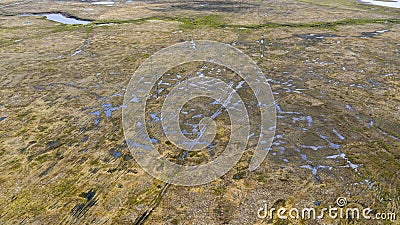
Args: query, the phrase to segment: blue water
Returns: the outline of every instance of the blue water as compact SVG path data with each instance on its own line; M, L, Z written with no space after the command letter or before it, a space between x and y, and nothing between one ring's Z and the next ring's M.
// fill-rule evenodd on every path
M80 24L85 25L90 23L90 21L81 20L74 18L70 18L63 15L59 13L50 13L48 14L41 14L41 15L46 17L49 20L65 24Z
M386 1L370 0L361 0L362 3L365 3L373 5L389 7L394 8L400 8L400 0Z
M109 151L110 155L111 155L115 158L119 158L119 157L123 156L123 153L119 151L118 152L115 148L111 148Z
M22 16L32 16L36 15L41 16L45 16L47 20L48 20L64 24L78 24L85 25L90 23L90 21L82 20L76 18L68 17L60 13L45 13L41 14L22 14Z

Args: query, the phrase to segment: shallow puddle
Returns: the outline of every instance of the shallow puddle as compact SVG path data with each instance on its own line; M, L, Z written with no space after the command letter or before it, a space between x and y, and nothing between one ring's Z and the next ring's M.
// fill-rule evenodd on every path
M100 5L111 6L115 4L115 2L111 1L99 1L97 2L93 2L90 4L95 5Z
M362 32L360 37L363 38L373 38L380 35L390 31L391 30L377 30L379 31L369 32Z
M293 35L293 36L301 38L305 40L310 41L322 40L326 38L330 38L339 37L335 34L325 33L312 33L310 34L297 34Z

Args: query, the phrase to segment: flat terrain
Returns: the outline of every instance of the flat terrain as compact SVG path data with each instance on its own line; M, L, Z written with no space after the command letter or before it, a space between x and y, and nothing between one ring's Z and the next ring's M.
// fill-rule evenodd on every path
M29 1L1 0L0 8L0 224L231 224L399 224L400 213L400 10L362 4L355 1L278 0L266 1L123 1L105 4L77 1ZM257 137L257 129L241 161L228 173L216 181L198 187L183 187L166 184L153 178L137 165L125 143L122 125L123 94L134 71L147 58L161 49L180 42L192 40L211 40L229 44L241 50L256 62L269 81L277 103L277 127L273 146L262 166L253 172L248 172L248 163ZM267 203L269 207L312 207L319 208L335 206L337 197L346 197L350 206L369 207L379 212L397 212L397 221L334 220L330 219L300 220L259 219L256 212ZM157 112L168 91L179 81L170 77L192 77L202 73L237 84L241 79L229 70L214 64L196 62L173 68L162 78L158 93L149 100L147 120L153 128L149 131L156 140L156 146L174 160L182 154L166 140L157 124ZM21 16L28 13L35 14L55 11L93 22L86 25L68 25L50 21L41 15ZM212 151L217 156L229 140L228 116L223 112ZM188 163L212 160L208 150L188 157ZM199 121L191 121L193 114L189 114L181 129L188 129ZM207 98L192 105L197 111L208 107ZM250 108L254 102L244 85L243 93ZM182 110L191 111L190 105Z

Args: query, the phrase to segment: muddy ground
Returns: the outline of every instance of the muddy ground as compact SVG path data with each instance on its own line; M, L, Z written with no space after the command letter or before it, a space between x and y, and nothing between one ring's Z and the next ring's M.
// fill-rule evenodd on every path
M399 224L400 178L400 10L368 5L353 1L292 1L148 1L116 2L104 5L86 1L25 1L3 0L0 4L0 215L1 224L239 224ZM125 143L121 118L124 90L137 67L152 54L175 43L200 39L217 41L230 44L251 57L262 70L269 81L277 103L277 129L272 149L260 168L253 172L247 170L253 147L251 141L242 159L231 171L219 179L206 185L191 187L168 185L151 177L136 164ZM336 205L337 197L347 197L348 206L369 207L375 212L397 212L397 221L384 221L341 219L259 219L256 212L267 203L269 207L314 207L318 209ZM178 75L182 78L196 76L199 72L237 83L241 78L224 68L210 63L189 63L173 69L162 79L162 83L175 84L171 76ZM87 25L66 25L47 20L41 16L20 16L21 13L61 12L67 15L93 21ZM150 99L147 120L149 124L157 122L157 110L171 87L161 85L161 92ZM161 127L156 126L150 131L161 151L169 152L172 160L180 154L162 134ZM229 130L220 129L211 148L217 156L229 140ZM189 155L193 162L211 160L209 150L197 155ZM207 100L203 99L192 106L199 109L207 107ZM226 113L221 115L220 123L222 127L229 125ZM183 129L197 122L187 117L189 124L182 124ZM243 92L250 105L255 102ZM257 109L252 113L257 118Z

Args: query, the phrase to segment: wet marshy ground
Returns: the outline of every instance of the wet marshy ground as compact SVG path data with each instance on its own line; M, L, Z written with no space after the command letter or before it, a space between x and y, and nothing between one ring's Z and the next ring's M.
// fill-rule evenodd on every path
M399 211L400 127L400 69L399 12L392 8L364 5L354 1L309 3L297 1L245 2L196 1L192 3L148 1L119 1L111 4L75 1L54 2L2 1L0 11L0 93L0 208L0 223L56 223L131 224L135 222L177 224L255 224L263 222L257 218L257 211L266 201L270 205L290 207L334 207L336 198L343 196L351 203L381 211ZM143 61L158 50L179 42L199 39L212 40L230 44L251 57L263 71L270 84L276 101L277 123L274 141L266 159L260 168L253 172L246 170L258 137L259 112L252 92L239 76L227 68L207 62L187 63L171 69L157 83L148 99L146 119L152 143L169 159L178 163L201 164L218 157L229 139L229 116L214 100L206 98L192 100L182 108L180 126L189 139L199 134L198 124L201 119L219 112L215 117L218 128L215 140L203 151L186 153L176 148L166 138L161 129L160 106L172 88L190 77L209 76L221 79L232 86L244 100L252 120L248 149L238 164L227 174L214 182L198 187L168 186L145 173L135 162L125 142L121 121L125 89L132 74ZM89 18L91 23L84 25L69 25L47 20L42 16L19 16L26 13L65 12L78 18ZM335 221L327 219L306 221L292 220L293 224L350 223L354 221ZM355 221L356 224L374 224L370 221ZM287 223L276 219L268 222Z

